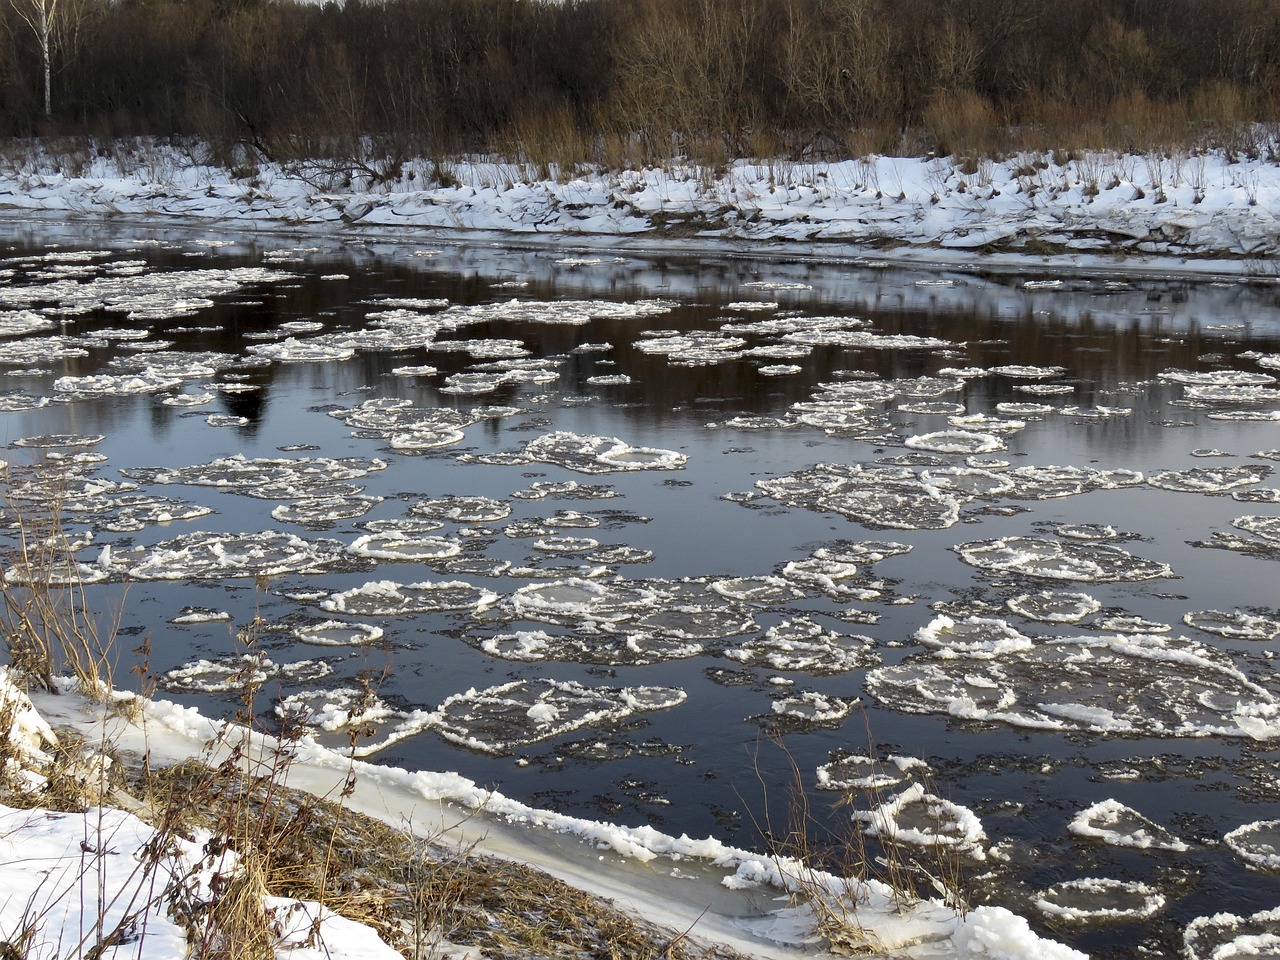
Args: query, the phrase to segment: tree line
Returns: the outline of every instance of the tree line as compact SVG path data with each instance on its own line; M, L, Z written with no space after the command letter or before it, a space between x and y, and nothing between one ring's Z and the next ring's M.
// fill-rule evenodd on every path
M1258 144L1241 130L1276 120L1280 111L1280 0L560 0L349 0L319 4L279 0L0 0L0 135L197 136L231 159L283 160L300 157L441 156L484 150L550 162L621 165L684 156L711 162L737 156L843 156L906 151L989 155L1016 149L1149 148L1172 142L1254 151Z

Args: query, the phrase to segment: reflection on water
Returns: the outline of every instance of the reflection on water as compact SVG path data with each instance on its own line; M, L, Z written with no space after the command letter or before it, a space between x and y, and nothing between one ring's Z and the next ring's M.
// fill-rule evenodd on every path
M764 823L763 791L784 795L793 757L808 788L851 784L873 828L905 830L912 804L937 807L975 852L975 894L1009 904L1084 949L1172 952L1193 917L1274 908L1280 885L1221 839L1264 836L1280 812L1272 744L1280 743L1280 686L1272 666L1277 629L1280 306L1275 285L935 275L870 264L588 256L477 245L363 242L7 224L7 259L0 267L0 411L13 504L36 504L54 475L97 602L122 602L125 634L147 633L169 696L220 711L227 679L243 667L231 634L261 614L264 675L281 711L344 743L361 677L376 676L379 729L361 751L405 767L453 769L535 804L752 844ZM1188 849L1153 849L1070 828L1090 808L1176 836ZM1119 926L1097 926L1110 901Z

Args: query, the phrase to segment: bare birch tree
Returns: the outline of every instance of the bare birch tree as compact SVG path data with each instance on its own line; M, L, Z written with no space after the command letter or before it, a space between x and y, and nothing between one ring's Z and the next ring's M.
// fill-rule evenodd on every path
M59 0L9 0L17 16L31 29L39 45L43 75L43 107L45 120L51 119L51 95L52 49L54 41L54 27L58 13Z

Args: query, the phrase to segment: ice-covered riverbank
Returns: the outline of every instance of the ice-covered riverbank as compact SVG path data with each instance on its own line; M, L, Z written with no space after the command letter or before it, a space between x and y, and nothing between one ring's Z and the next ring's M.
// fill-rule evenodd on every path
M785 892L819 882L839 891L846 882L783 859L736 849L711 838L671 837L651 828L629 828L536 810L455 775L408 771L351 761L308 740L290 745L285 785L323 796L345 795L348 808L421 837L431 837L506 859L531 863L682 938L682 929L706 949L718 945L754 958L831 956L802 895L793 906ZM236 869L234 857L211 858L209 839L179 840L156 861L156 826L137 818L143 804L125 803L134 809L91 808L84 814L0 805L0 884L13 893L0 906L4 937L22 939L32 957L95 956L167 960L184 955L187 936L172 914L175 882L194 903L210 900ZM159 767L197 757L215 766L239 749L280 756L274 739L257 735L249 742L233 729L166 701L150 701L137 711L116 711L71 692L30 697L18 690L6 669L0 671L0 708L5 718L6 779L19 795L39 796L59 738L84 737L83 777L91 782L107 768L103 754L142 756ZM1085 955L1034 935L1023 919L999 907L980 907L962 916L935 901L908 903L880 882L849 883L850 903L857 903L852 929L883 951L909 957L1074 960ZM372 930L314 904L271 899L267 906L280 921L279 958L397 956ZM465 959L482 955L465 947L440 942L432 956ZM89 953L101 942L106 952Z
M396 178L377 183L355 167L337 173L310 165L261 164L243 176L193 159L193 152L155 145L118 144L73 158L51 156L33 148L13 151L0 176L0 209L41 214L116 217L168 217L248 224L283 224L365 232L484 231L586 245L695 245L713 242L848 256L851 251L903 261L965 263L981 252L984 268L1003 265L1029 269L1154 269L1167 272L1273 275L1279 250L1280 167L1263 159L1230 161L1221 151L1143 155L1099 152L1057 162L1051 155L1023 153L999 162L958 163L949 158L875 157L837 162L739 161L718 169L682 164L620 172L536 170L527 165L491 159L404 162Z

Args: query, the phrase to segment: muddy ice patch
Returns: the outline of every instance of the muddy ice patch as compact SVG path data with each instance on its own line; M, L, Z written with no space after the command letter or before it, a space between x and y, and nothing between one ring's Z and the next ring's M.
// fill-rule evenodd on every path
M928 654L909 657L900 664L870 670L865 683L869 694L888 707L910 713L936 713L960 719L1003 723L1036 729L1073 730L1136 736L1185 737L1230 736L1268 741L1280 736L1280 699L1247 677L1224 652L1183 638L1143 635L1060 638L1028 638L996 629L993 621L977 623L992 634L976 641L967 630L957 642L949 642L948 617L939 617L926 629L944 643Z
M478 691L473 689L447 698L430 716L429 725L443 738L458 745L493 755L507 755L522 747L583 728L615 724L638 714L672 708L683 702L687 695L678 688L653 686L592 688L573 681L542 680L519 680Z

